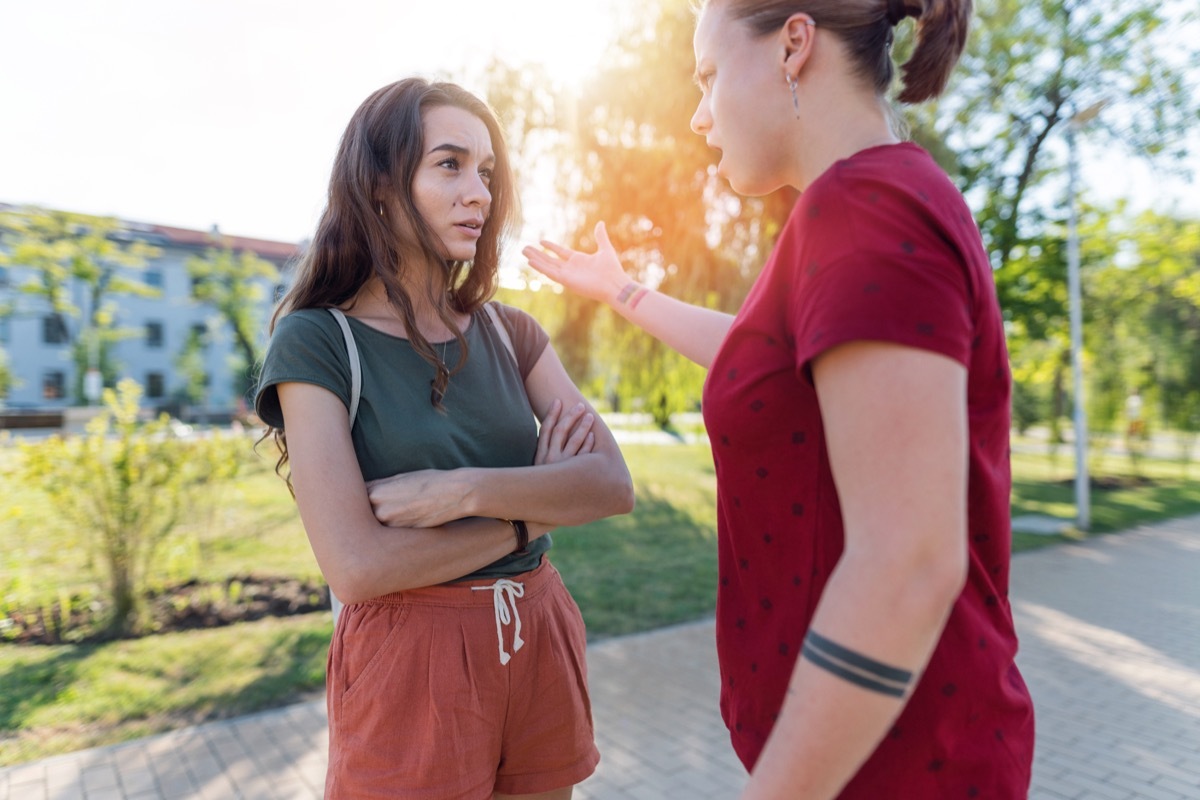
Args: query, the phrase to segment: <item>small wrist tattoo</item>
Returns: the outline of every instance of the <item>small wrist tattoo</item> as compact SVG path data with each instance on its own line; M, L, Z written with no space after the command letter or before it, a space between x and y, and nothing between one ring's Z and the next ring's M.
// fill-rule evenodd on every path
M629 299L640 286L635 282L631 281L621 289L616 298L618 303L623 304L627 303Z
M641 286L634 294L632 298L629 300L628 305L631 309L635 309L640 301L649 293L649 289Z
M903 697L912 681L914 673L883 664L831 641L810 630L802 645L801 655L814 665L840 678L867 690L895 697Z

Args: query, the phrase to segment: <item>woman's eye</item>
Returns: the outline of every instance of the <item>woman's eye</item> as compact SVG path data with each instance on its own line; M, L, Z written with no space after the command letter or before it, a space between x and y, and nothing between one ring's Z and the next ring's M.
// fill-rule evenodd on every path
M448 158L439 163L439 165L447 168L457 170L459 167L459 161L455 158Z
M493 177L493 170L489 169L481 169L479 174L484 183L490 185L491 181Z
M700 88L704 91L708 91L711 89L712 81L714 74L713 72L706 72L700 76Z

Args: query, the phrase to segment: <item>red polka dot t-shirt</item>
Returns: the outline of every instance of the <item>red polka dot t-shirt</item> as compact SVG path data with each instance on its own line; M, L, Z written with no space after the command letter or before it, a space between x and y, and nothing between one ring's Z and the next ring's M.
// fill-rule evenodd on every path
M739 756L751 768L770 733L816 604L843 550L843 525L810 371L812 360L831 347L853 340L887 341L944 354L967 366L969 426L969 576L925 673L892 730L844 792L842 798L1024 798L1028 791L1033 743L1033 704L1013 661L1017 648L1008 596L1010 549L1009 407L1011 384L1001 318L990 267L976 226L960 193L923 149L908 143L870 148L835 164L803 193L713 363L704 390L704 411L717 469L720 579L717 614L717 640L722 679L721 708Z

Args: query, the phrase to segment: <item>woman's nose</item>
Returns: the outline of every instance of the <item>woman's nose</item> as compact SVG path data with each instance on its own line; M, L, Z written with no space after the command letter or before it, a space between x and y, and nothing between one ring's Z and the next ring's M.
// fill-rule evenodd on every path
M707 98L702 98L697 107L690 121L690 127L693 132L699 135L706 135L711 128L712 120L708 108Z
M482 205L486 206L490 204L491 194L487 184L481 175L475 174L464 191L464 203L468 205Z

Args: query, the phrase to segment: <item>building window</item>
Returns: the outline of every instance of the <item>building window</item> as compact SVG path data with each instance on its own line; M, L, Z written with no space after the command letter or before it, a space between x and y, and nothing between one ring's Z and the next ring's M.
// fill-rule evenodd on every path
M61 315L57 314L52 314L42 317L43 327L43 343L48 344L64 344L68 342L69 338L65 323Z
M10 328L10 321L8 317L0 317L0 345L7 344L10 340L11 333Z
M148 399L162 399L165 395L165 381L163 373L159 372L150 372L146 374L146 395Z
M148 286L155 288L162 289L164 285L164 280L163 271L156 269L149 269L144 272L144 283Z
M65 373L61 371L50 371L43 374L42 387L42 396L44 400L62 400L65 396L65 384L66 380Z
M164 339L164 331L162 322L152 321L145 324L145 338L147 347L152 348L159 348L163 347Z
M8 268L0 265L0 287L4 287L9 285L9 277Z

